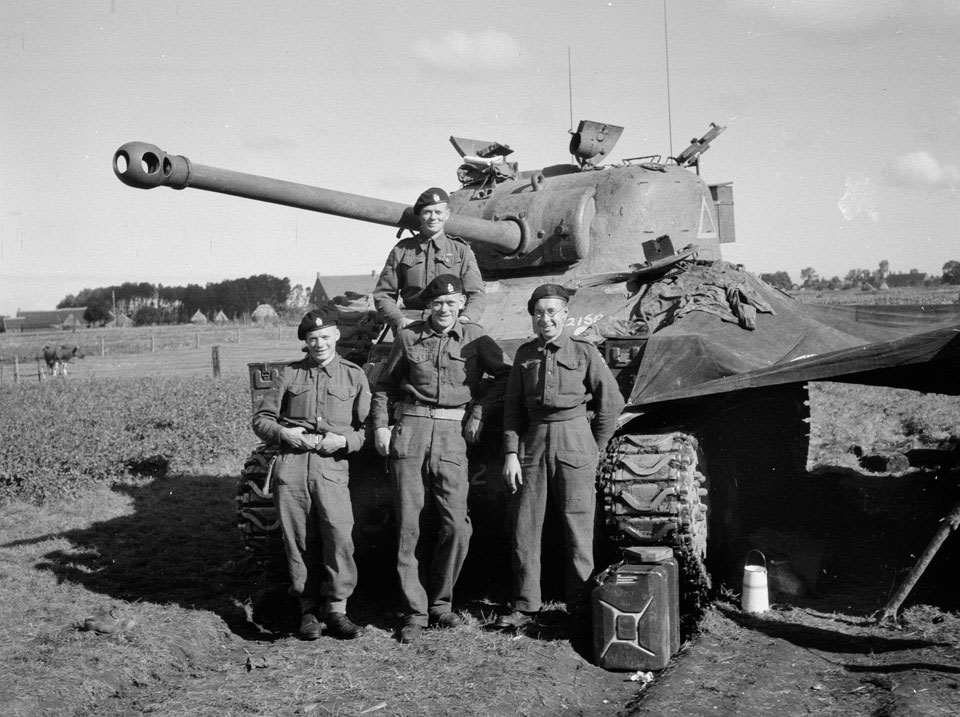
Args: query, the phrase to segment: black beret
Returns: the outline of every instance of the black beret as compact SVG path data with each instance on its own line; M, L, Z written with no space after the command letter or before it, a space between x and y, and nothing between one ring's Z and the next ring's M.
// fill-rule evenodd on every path
M418 297L422 302L427 303L438 297L456 293L463 293L463 284L458 276L451 274L441 274L434 278L420 293Z
M338 316L336 309L330 306L325 306L311 311L304 315L298 327L297 335L299 340L304 340L309 332L332 326L337 326Z
M449 196L442 188L432 187L420 194L413 207L414 214L419 216L421 210L428 206L444 202L448 202Z
M527 304L528 314L533 315L535 305L540 299L549 298L561 298L564 302L568 302L570 298L570 293L562 286L555 284L543 284L534 290Z

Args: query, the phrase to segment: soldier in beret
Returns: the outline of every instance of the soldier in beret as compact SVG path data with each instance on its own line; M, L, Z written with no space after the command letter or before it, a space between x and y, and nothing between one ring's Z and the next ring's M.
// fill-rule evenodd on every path
M350 495L347 455L359 451L365 440L364 424L369 412L371 395L366 377L360 366L339 357L335 347L340 336L335 309L326 307L306 313L298 328L298 338L304 341L305 358L287 365L274 380L252 420L254 433L265 442L280 444L280 451L273 468L275 502L281 526L292 592L299 600L301 615L299 636L306 641L320 638L322 617L327 633L342 639L358 638L364 631L346 616L346 604L358 581L352 536L353 514Z
M453 274L461 281L466 303L460 315L460 322L478 322L486 299L482 279L472 248L461 239L447 236L443 227L449 217L448 196L444 189L433 187L423 192L415 202L413 210L420 220L421 231L415 236L403 239L394 246L386 261L373 293L376 309L395 332L413 320L404 316L397 301L401 301L404 309L422 310L427 308L419 294L433 279L442 274Z
M468 482L467 443L477 442L485 419L499 408L510 367L508 358L477 323L458 323L458 316L466 301L463 284L455 274L443 274L434 278L418 297L431 311L427 320L414 322L399 331L385 368L375 388L372 407L376 449L382 456L389 456L398 527L398 571L403 599L404 617L397 636L402 644L416 641L424 627L454 628L462 621L452 608L452 593L467 554L472 528L467 511ZM440 525L435 535L421 535L421 527L434 513ZM488 391L481 397L479 387L485 373L494 378ZM388 407L394 406L395 425L390 429ZM436 539L431 556L426 547Z
M522 345L516 354L504 398L504 478L513 496L509 507L513 531L511 544L515 589L512 611L496 620L497 628L519 628L533 622L541 607L541 546L546 507L549 497L561 513L566 544L565 579L567 609L574 628L589 628L588 582L593 571L593 549L596 473L599 455L615 431L617 417L625 405L615 379L593 343L565 331L570 293L557 284L544 284L534 289L527 306L537 338Z

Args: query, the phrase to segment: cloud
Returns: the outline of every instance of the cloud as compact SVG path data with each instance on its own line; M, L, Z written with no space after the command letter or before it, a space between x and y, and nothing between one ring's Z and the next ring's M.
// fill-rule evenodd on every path
M506 33L495 31L480 32L471 34L461 31L452 31L437 40L420 40L414 47L415 56L428 65L454 71L473 70L480 68L499 70L512 69L518 65L522 54L522 47L519 42Z
M954 190L960 185L960 167L952 164L942 164L926 151L916 151L901 156L896 159L885 169L884 176L888 185L918 189L935 189L945 187Z

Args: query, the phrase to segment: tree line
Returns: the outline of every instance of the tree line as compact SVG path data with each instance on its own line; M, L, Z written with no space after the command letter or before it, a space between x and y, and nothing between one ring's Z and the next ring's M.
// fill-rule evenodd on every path
M102 324L122 314L131 318L136 325L170 324L187 323L198 310L211 319L221 310L231 321L247 317L261 304L269 304L279 312L285 309L299 310L306 300L307 293L301 285L291 288L289 279L263 274L245 278L226 280L201 286L194 284L183 286L164 286L160 284L126 282L121 285L84 289L75 295L68 295L57 304L57 308L86 307L83 318L89 324Z
M931 276L914 268L906 272L890 272L888 260L882 260L877 269L850 269L842 280L838 275L830 278L821 277L813 267L808 267L801 270L799 283L795 283L786 271L780 271L760 274L760 278L770 285L786 291L800 289L829 290L855 289L918 288L928 288L943 285L960 285L960 261L954 260L948 261L942 266L942 276Z

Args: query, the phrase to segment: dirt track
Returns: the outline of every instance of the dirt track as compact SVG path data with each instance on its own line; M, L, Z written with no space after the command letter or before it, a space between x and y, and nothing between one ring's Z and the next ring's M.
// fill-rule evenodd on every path
M665 671L653 685L633 715L681 716L716 715L955 715L960 709L960 619L928 608L910 610L903 629L875 627L858 618L806 608L787 608L756 617L748 616L729 603L720 603L706 615L699 635L673 667Z

